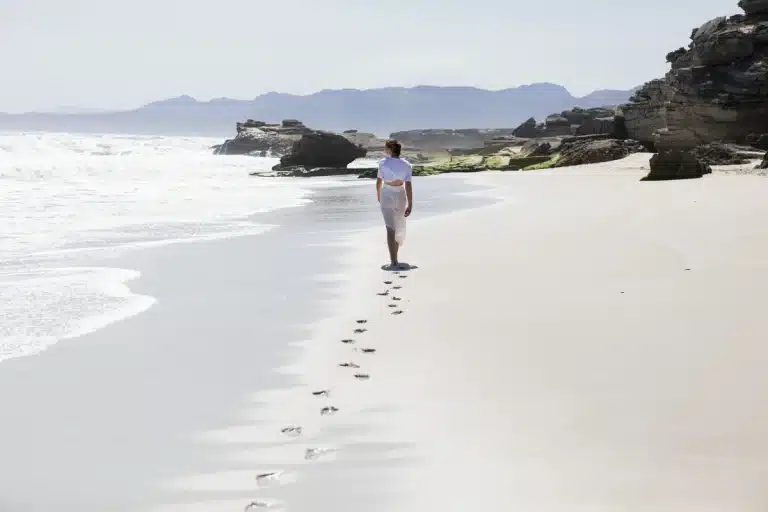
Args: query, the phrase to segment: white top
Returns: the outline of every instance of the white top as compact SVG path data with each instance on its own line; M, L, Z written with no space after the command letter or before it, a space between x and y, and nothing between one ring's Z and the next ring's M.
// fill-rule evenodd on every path
M386 157L379 161L377 178L381 178L385 182L390 182L398 180L408 182L412 180L412 166L407 160L400 158Z

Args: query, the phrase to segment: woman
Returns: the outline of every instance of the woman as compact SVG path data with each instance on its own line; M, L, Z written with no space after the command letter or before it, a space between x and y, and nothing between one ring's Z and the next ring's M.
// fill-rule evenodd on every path
M405 220L411 213L413 204L412 185L412 167L410 163L400 157L402 146L397 140L388 140L385 145L385 152L387 156L379 162L376 186L377 196L387 230L387 242L391 265L386 269L395 270L403 268L398 261L398 251L405 239Z

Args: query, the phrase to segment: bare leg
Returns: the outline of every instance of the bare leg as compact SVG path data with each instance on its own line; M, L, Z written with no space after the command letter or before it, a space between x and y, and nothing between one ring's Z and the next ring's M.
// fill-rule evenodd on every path
M399 245L395 238L395 232L393 229L387 228L387 243L390 256L391 264L394 268L399 264L398 259L398 255Z

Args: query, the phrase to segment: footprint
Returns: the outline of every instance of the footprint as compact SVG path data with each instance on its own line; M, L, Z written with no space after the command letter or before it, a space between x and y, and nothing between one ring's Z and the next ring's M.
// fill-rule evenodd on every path
M346 344L354 344L355 342L355 340L351 339L345 339L340 341L343 343Z
M397 310L399 311L395 311L391 314L394 315L399 315L403 314L403 311L401 310Z
M402 289L402 286L401 286L397 285L399 286L394 286L393 288L394 290L398 290Z
M338 366L345 368L351 368L358 369L361 367L360 366L353 362L346 362L348 363L343 363Z
M263 473L256 476L257 483L261 486L267 486L274 483L279 482L280 478L283 473L281 472L270 472L268 473Z
M407 278L407 275L402 275L398 276L400 279L404 279Z
M335 414L340 410L334 406L330 406L322 409L321 410L321 415L325 416L329 416Z
M370 375L366 374L354 374L355 378L359 380L368 380L370 379Z
M382 282L386 285L390 285L394 283L391 281L386 281Z
M311 393L315 396L322 397L327 397L330 395L330 391L328 390L322 390L318 391L315 391Z
M376 349L370 348L365 348L361 349L361 352L367 354L371 354L376 352Z
M399 297L392 297L392 300L395 301L400 301L403 300Z
M385 296L389 295L389 291L387 289L387 291L380 293L376 294L380 296Z
M393 308L397 307L397 304L389 304L388 307Z
M335 449L325 448L310 448L305 451L305 460L317 460L336 451Z
M302 427L298 426L299 427L289 427L282 429L282 433L290 437L298 437L302 435Z
M253 501L245 507L244 511L246 512L253 508L262 509L270 509L278 507L276 504L266 502L258 501Z
M363 328L359 328L354 331L355 334L361 334L367 332L367 329Z
M365 324L369 321L362 319L361 320L357 320L356 323L359 324Z

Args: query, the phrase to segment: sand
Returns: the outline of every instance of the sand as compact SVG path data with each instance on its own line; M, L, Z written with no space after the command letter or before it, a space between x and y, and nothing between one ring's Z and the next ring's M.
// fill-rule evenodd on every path
M483 173L473 179L501 201L489 207L411 222L402 259L419 268L396 275L379 270L386 258L382 229L351 236L345 282L332 306L336 313L315 326L298 362L283 370L299 377L301 386L253 398L262 408L252 424L208 433L208 438L240 447L238 457L250 457L264 467L287 471L263 491L245 474L200 475L177 483L188 490L252 487L264 504L276 497L292 510L503 511L759 511L768 506L768 344L763 326L768 285L768 181L758 176L713 175L699 180L641 183L648 155L634 155L620 162L533 173ZM325 469L331 474L325 503L308 500L301 480ZM235 501L208 502L162 510L230 510L244 505ZM302 426L302 436L289 440L279 431L288 426ZM305 460L306 449L327 448L317 459ZM257 444L283 437L283 444L261 449ZM339 409L332 417L319 414L328 405ZM378 447L362 458L360 446ZM360 369L341 368L343 362L355 362ZM330 390L330 397L312 396L318 390ZM418 217L418 185L414 218Z

